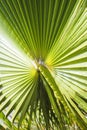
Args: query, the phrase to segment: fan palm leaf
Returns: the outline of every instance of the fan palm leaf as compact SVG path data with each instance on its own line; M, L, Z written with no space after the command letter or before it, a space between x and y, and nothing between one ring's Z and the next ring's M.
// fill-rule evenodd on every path
M74 123L80 129L87 130L87 121L86 117L87 113L87 1L85 0L23 0L0 0L0 33L2 33L2 29L10 39L13 39L14 46L10 47L8 43L1 39L0 40L0 85L2 85L0 88L0 111L5 113L5 117L9 117L10 113L12 116L12 121L15 125L15 121L18 125L18 128L23 129L30 129L30 125L31 127L34 121L38 128L39 129L46 128L46 130L52 129L56 129L60 130L69 129ZM25 123L25 128L23 127Z

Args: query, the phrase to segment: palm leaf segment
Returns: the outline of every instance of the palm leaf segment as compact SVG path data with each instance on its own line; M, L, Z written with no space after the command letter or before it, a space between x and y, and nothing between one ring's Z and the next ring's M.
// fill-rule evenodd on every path
M16 119L19 118L19 127L24 117L28 123L27 127L29 130L31 120L36 121L41 130L41 124L48 129L52 128L62 130L67 129L73 123L75 123L84 130L86 130L87 126L86 113L87 115L87 4L86 0L24 0L0 0L0 13L1 21L2 25L5 24L7 31L8 35L10 35L14 38L16 38L15 43L17 46L21 47L21 54L17 54L14 49L9 48L1 39L0 44L0 83L3 87L0 87L0 111L7 109L5 113L7 117L12 112L12 120L14 123ZM7 28L9 25L9 29ZM4 22L3 24L2 19Z

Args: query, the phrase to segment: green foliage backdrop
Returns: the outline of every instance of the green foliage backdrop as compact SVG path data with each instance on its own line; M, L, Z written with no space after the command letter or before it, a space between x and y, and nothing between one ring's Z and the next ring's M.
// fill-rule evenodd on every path
M35 129L34 126L37 126L38 129L55 130L66 130L71 129L72 125L76 125L79 129L83 130L87 130L87 74L87 0L0 0L0 26L3 26L8 36L12 39L17 48L17 51L20 51L20 54L16 52L15 48L10 48L5 42L0 39L0 95L0 108L1 114L0 118L4 118L5 123L9 121L8 117L11 116L11 119L9 123L7 123L8 127L9 128L14 130L19 128L23 130Z

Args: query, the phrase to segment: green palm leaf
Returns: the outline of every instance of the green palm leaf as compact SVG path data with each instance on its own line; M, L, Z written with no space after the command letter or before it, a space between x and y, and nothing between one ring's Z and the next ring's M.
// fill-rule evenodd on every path
M87 1L85 0L0 0L0 36L2 36L4 32L8 38L12 40L11 46L0 37L0 98L0 111L5 113L6 119L11 113L12 117L11 121L15 124L17 122L18 128L26 130L27 129L34 129L32 125L36 125L39 130L44 129L51 130L49 129L59 130L70 129L74 124L80 129L86 130L87 126L87 121L86 117L87 113Z

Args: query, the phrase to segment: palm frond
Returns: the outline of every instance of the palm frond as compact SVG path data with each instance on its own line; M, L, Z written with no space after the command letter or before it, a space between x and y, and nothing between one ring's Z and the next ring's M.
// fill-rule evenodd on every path
M32 128L31 127L34 121L38 129L46 128L46 130L55 129L61 130L68 129L74 124L80 129L86 130L87 126L87 118L86 120L87 112L87 1L85 0L23 0L0 0L0 33L2 33L1 28L4 32L6 31L7 36L13 39L14 44L16 48L8 46L8 41L7 43L0 38L0 111L5 113L5 117L9 117L10 113L13 116L11 121L15 124L16 120L19 128L24 130ZM23 127L25 123L25 128Z

